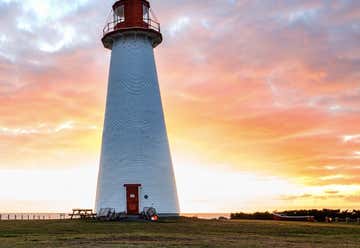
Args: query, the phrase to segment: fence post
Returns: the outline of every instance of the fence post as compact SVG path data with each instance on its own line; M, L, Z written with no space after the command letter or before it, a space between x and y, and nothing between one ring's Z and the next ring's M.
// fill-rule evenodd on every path
M16 213L14 216L14 220L18 219L17 218Z
M357 218L357 223L360 224L360 218Z
M346 223L350 223L350 217L346 217Z
M339 218L337 217L335 217L335 221L336 223L339 222Z

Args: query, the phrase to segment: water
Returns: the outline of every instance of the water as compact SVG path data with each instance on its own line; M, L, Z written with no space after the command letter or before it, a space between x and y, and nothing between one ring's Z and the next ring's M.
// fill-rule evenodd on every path
M55 220L66 219L70 219L70 216L66 213L1 213L0 216L0 220ZM190 217L196 217L202 219L216 219L220 217L223 217L230 218L230 213L181 213L181 216Z
M218 219L219 217L223 217L230 218L230 213L181 213L181 216L190 217L196 217L200 219Z
M196 217L202 219L218 219L219 217L223 217L230 218L230 213L181 213L181 216L190 217Z

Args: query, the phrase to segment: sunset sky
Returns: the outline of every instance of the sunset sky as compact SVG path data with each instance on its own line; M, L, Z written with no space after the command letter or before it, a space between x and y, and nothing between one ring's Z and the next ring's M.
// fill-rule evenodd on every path
M151 0L152 7L162 26L164 41L155 51L161 91L182 212L212 212L274 210L301 208L360 208L360 0L200 0ZM0 212L43 211L59 212L78 207L94 208L96 184L99 160L110 54L101 44L102 30L114 0L0 0Z

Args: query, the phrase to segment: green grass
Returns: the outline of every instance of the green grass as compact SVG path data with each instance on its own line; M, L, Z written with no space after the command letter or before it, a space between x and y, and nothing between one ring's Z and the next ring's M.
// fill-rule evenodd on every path
M360 247L360 225L350 224L337 224L303 223L267 221L215 221L182 219L175 221L164 221L159 223L113 222L67 221L0 221L0 248L12 247L10 248L24 247L106 247L217 247L221 248L234 247L270 247L274 248L283 247L312 247L316 248L329 247Z

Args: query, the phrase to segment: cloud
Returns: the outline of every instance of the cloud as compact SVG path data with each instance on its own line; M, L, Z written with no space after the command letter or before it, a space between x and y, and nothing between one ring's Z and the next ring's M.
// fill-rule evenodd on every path
M327 194L337 194L340 192L336 190L328 190L324 192Z
M360 134L355 134L351 135L345 135L343 136L343 140L345 143L349 142L353 142L358 143L360 140L359 141L360 137Z
M78 125L72 121L67 121L54 126L53 126L43 123L39 124L37 127L33 127L27 128L28 127L14 128L0 127L0 137L1 135L8 136L22 136L26 135L43 134L49 134L61 132L69 130L77 131L82 130L94 130L98 128L94 125L88 126L84 126Z
M80 7L88 3L88 0L78 0L72 1L66 0L61 2L61 5L58 1L52 0L27 0L26 2L18 0L1 0L0 3L2 2L7 4L11 3L15 3L21 6L25 13L30 13L34 15L38 20L44 21L58 19L67 15L75 11Z
M169 33L171 36L175 36L176 34L180 32L190 24L190 18L188 17L180 17L174 23L173 22L169 28Z

